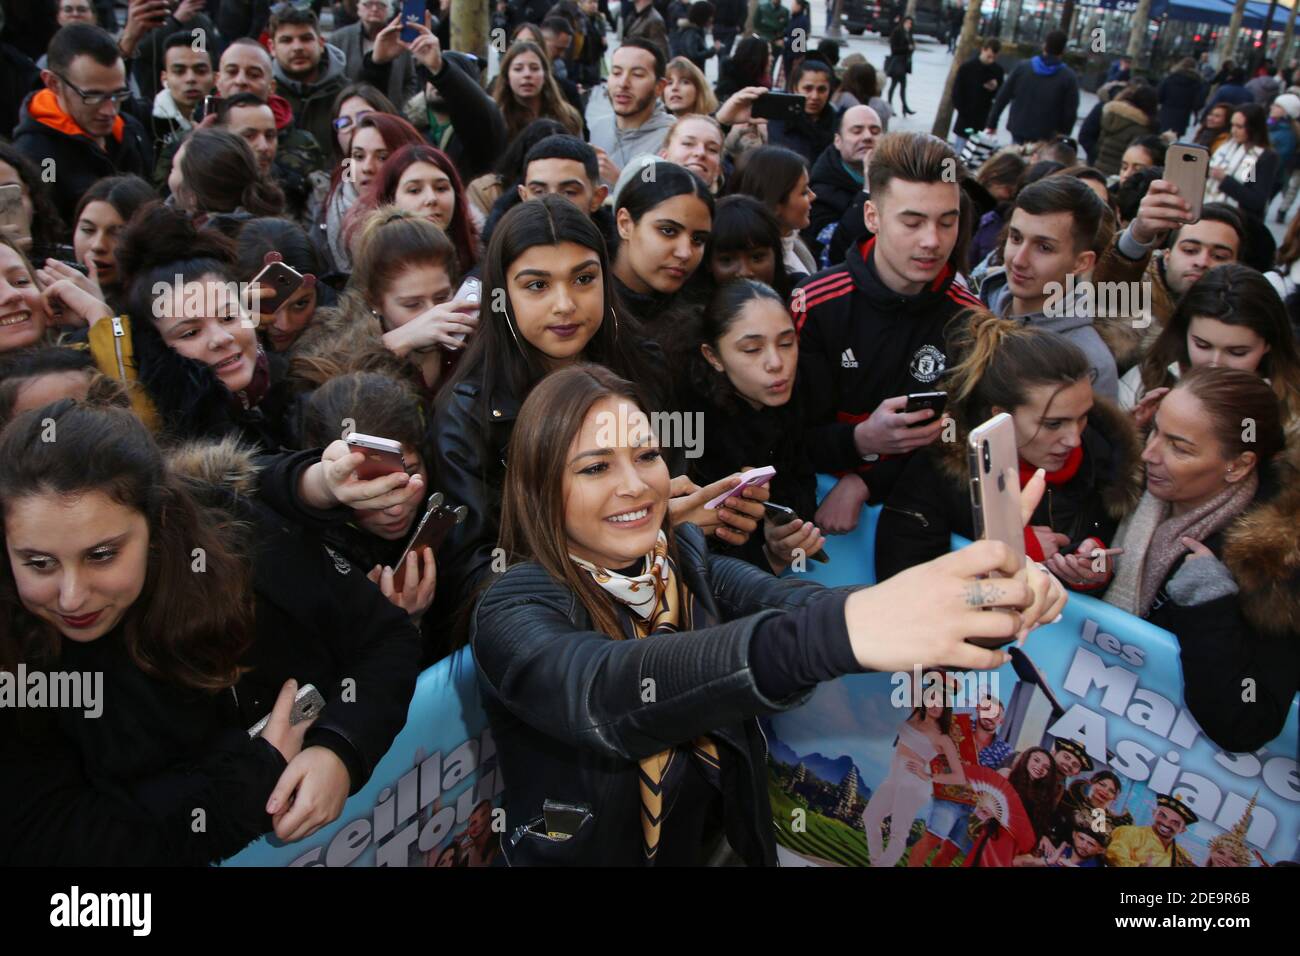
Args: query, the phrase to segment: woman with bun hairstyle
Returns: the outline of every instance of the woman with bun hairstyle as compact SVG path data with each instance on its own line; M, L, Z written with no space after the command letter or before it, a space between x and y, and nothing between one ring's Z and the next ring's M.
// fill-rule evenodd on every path
M1022 486L1039 468L1045 471L1047 489L1025 532L1026 553L1033 561L1042 561L1068 587L1084 591L1105 586L1111 575L1110 549L1118 522L1134 509L1140 494L1140 446L1130 417L1093 392L1089 361L1079 348L1059 335L998 318L987 312L971 312L954 334L954 355L961 358L938 387L947 391L952 433L913 456L884 505L876 533L876 575L882 579L949 551L951 534L975 538L966 448L969 431L1000 412L1013 417Z
M256 321L243 302L234 243L218 230L197 228L187 215L159 203L143 209L121 237L116 253L127 289L128 314L93 322L88 341L100 370L130 388L133 404L145 420L174 439L236 435L269 451L296 446L294 399L284 379L288 364L277 353L265 351L258 342Z
M389 206L424 217L446 233L456 247L458 273L467 273L479 259L480 247L477 230L473 223L459 173L444 152L426 144L403 146L389 157L350 212L344 226L346 241L355 254L356 233L361 223L377 208Z
M274 257L302 275L304 283L270 315L259 315L259 332L266 345L275 352L289 352L320 309L336 306L339 299L333 288L320 281L322 264L318 251L302 227L290 220L266 217L247 221L241 229L238 242L238 269L243 281L251 282Z
M1179 642L1186 705L1205 734L1225 751L1254 751L1281 733L1300 681L1300 565L1295 544L1300 517L1300 478L1293 450L1284 454L1282 411L1275 392L1257 374L1233 368L1202 366L1188 370L1158 402L1142 457L1146 467L1146 489L1135 511L1119 526L1114 543L1124 549L1104 600L1173 633Z
M438 557L443 579L438 591L455 602L466 598L491 572L498 535L501 494L506 472L506 447L522 402L547 373L579 361L597 362L655 392L656 408L669 408L666 364L640 324L622 306L600 231L587 214L563 197L550 195L520 204L505 215L494 234L484 259L482 320L452 381L439 395L435 417L434 475L450 506L467 505L469 518L451 531ZM705 502L740 483L736 475L699 489L676 467L674 515L698 522L727 544L741 545L761 520L766 489L747 489L724 508L705 510ZM704 185L692 174L684 173L702 189Z
M360 789L403 725L417 674L417 635L409 620L354 569L251 497L257 478L249 457L234 441L184 447L166 459L145 426L124 407L95 407L66 400L21 414L0 433L0 500L4 501L0 566L0 668L92 672L102 675L102 711L0 709L0 861L28 865L204 865L225 859L265 832L294 843L337 818L348 795ZM288 724L296 689L311 682L326 701L314 723ZM270 715L261 736L249 737L248 728ZM206 827L193 827L195 808L203 808ZM41 441L52 420L59 440Z
M765 747L756 718L800 705L817 684L851 672L900 670L942 662L965 668L997 667L1009 655L964 642L969 635L1023 636L1041 620L1051 620L1064 604L1065 592L1034 567L1026 580L999 582L997 597L972 575L1013 564L1006 545L984 541L872 588L826 590L795 575L781 580L743 561L711 554L700 528L671 514L671 476L645 410L652 405L639 387L598 366L576 364L556 371L536 386L523 404L509 447L500 536L507 570L495 576L471 614L470 637L502 770L509 780L502 854L513 865L701 866L723 854L751 866L777 865ZM547 800L582 808L567 840L548 835L542 811ZM983 613L981 603L1025 609L1018 613ZM610 419L629 423L621 434L608 429Z
M796 550L806 556L819 552L826 541L811 520L816 511L816 476L805 449L796 384L798 353L797 329L782 297L765 283L739 277L721 285L705 309L699 310L696 327L688 342L689 351L675 367L684 368L686 382L678 389L688 407L698 412L706 426L700 456L688 460L688 474L697 484L705 485L748 468L774 466L777 474L768 485L772 502L793 510L799 520L777 525L770 514L764 517L762 534L753 534L743 547L728 552L775 573L781 573L797 560Z
M712 224L714 199L707 185L697 175L674 163L647 156L644 163L628 164L614 190L615 221L619 239L613 265L614 280L621 301L636 319L653 331L668 320L664 316L685 305L679 293L701 264ZM653 163L653 176L644 176L647 165Z
M1120 401L1133 409L1139 423L1144 425L1161 397L1187 370L1204 365L1235 368L1258 374L1268 383L1279 401L1285 427L1290 433L1300 429L1300 360L1293 329L1283 303L1267 278L1248 266L1234 263L1217 266L1203 274L1179 300L1173 315L1140 362L1120 382Z
M285 207L284 195L279 186L261 174L251 147L241 137L222 129L197 129L187 137L175 157L170 185L175 206L194 215L197 226L210 225L235 239L243 222L254 217L282 215Z

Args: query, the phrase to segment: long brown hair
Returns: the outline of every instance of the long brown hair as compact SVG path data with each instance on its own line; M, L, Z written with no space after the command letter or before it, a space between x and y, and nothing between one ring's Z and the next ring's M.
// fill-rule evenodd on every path
M623 399L642 411L650 407L639 387L599 365L582 363L556 371L536 385L521 408L508 447L499 543L511 563L533 561L572 591L589 614L596 629L614 638L623 637L614 603L586 572L571 561L565 527L563 480L570 446L593 405L606 398ZM669 557L677 563L677 554L669 517L665 514L662 529L668 538Z
M516 40L502 57L498 74L490 90L492 97L505 119L508 139L513 140L529 123L538 118L552 118L558 120L575 136L583 137L583 121L577 110L565 100L554 77L552 66L541 46L529 40ZM536 116L516 98L509 85L509 69L513 60L524 53L532 53L538 58L542 66L544 77L540 91L541 103L539 112Z
M1167 366L1176 363L1183 375L1191 368L1187 339L1192 321L1197 318L1210 318L1228 325L1248 328L1261 337L1270 347L1261 360L1255 374L1267 380L1281 405L1288 424L1300 418L1300 358L1292 326L1283 303L1270 283L1257 271L1239 263L1227 263L1208 270L1182 296L1174 313L1139 365L1144 391L1173 384Z
M190 481L168 470L162 453L145 425L128 408L91 406L66 399L20 415L0 433L0 499L7 510L21 498L44 494L71 496L97 491L144 516L149 527L149 555L144 588L123 619L124 646L133 663L149 675L179 686L214 691L234 685L240 674L239 660L255 636L251 566L246 554L245 528L219 507L205 507ZM56 661L62 638L53 627L31 614L21 604L0 523L0 667L11 668L20 662ZM205 574L191 569L196 547L205 555ZM56 429L57 441L41 440L50 426Z

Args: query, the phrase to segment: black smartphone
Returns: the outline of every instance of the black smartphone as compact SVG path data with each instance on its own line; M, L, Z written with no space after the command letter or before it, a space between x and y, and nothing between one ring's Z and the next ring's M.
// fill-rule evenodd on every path
M912 393L907 396L906 413L911 413L927 409L931 409L935 412L932 418L915 423L909 427L921 427L931 424L941 416L946 407L948 396L945 391L933 391L935 392Z
M761 94L755 99L751 109L751 118L793 122L805 113L806 96L779 92Z
M206 117L216 113L221 98L219 94L214 92L204 97L203 104L203 116Z
M764 502L765 516L776 525L780 526L802 519L793 509L767 501ZM821 563L829 563L830 559L823 549L819 549L816 553L807 556Z

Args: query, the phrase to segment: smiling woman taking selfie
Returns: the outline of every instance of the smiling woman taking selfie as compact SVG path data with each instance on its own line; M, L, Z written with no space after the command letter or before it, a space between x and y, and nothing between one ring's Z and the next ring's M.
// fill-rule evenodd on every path
M1013 636L1057 615L1065 594L1035 567L1024 581L977 582L973 575L1015 564L1006 546L984 541L871 589L829 591L798 579L779 579L742 561L710 555L698 527L669 520L670 479L637 387L598 366L580 365L557 371L537 386L522 407L509 450L500 542L512 566L487 589L472 616L471 640L503 773L510 778L503 852L512 865L695 865L737 857L747 865L775 865L776 849L767 792L766 752L755 717L797 706L819 682L866 670L893 671L921 663L993 668L1008 655L965 643L965 636ZM543 805L552 800L575 808L561 829L543 824ZM1026 609L1019 613L982 613L981 604ZM615 436L609 421L629 423Z
M438 557L444 576L438 592L453 601L467 599L492 570L498 534L501 495L506 473L506 448L522 402L547 373L579 361L598 361L649 388L661 388L669 376L662 355L620 303L600 231L585 213L561 196L551 195L519 204L503 216L484 258L482 323L450 385L440 394L435 419L434 474L450 505L467 505L469 517L451 532ZM741 545L762 516L763 489L746 489L744 500L733 500L728 507L705 511L701 505L740 481L733 476L699 490L682 475L675 481L674 513L690 515L727 543ZM656 395L657 408L668 408L666 397ZM701 190L703 183L683 171Z

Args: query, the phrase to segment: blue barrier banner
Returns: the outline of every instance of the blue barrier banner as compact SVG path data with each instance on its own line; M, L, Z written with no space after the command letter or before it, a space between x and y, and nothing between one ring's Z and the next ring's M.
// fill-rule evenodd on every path
M1280 737L1253 753L1225 753L1204 735L1183 702L1178 643L1173 635L1096 599L1072 593L1062 620L1034 631L1012 663L995 671L856 675L821 685L806 705L763 721L770 742L769 789L782 862L787 865L1084 865L1270 865L1281 860L1300 860L1300 769L1295 758L1300 729L1295 701ZM829 565L809 565L807 575L831 586L871 581L875 509L865 509L857 532L828 539ZM953 763L960 763L964 782L953 782ZM913 716L917 702L932 709Z
M479 697L473 658L467 646L425 671L419 678L405 725L363 789L348 800L338 820L305 840L286 845L265 837L225 862L225 866L476 866L491 863L504 827L504 811L494 811L504 786L497 765L495 747Z

